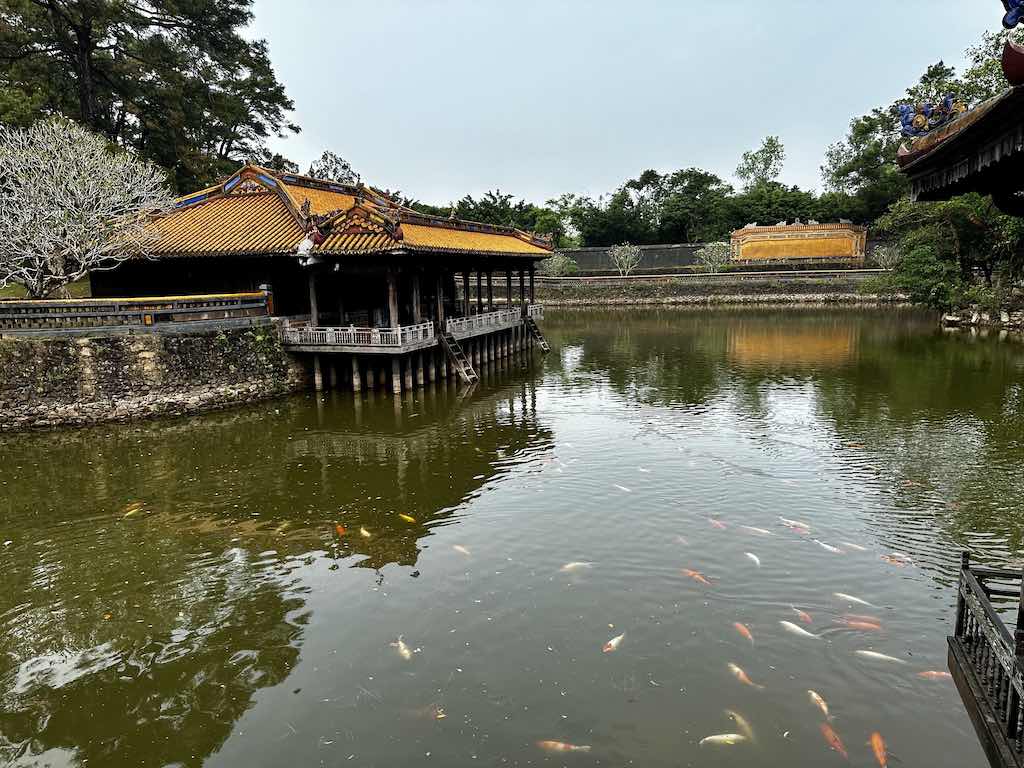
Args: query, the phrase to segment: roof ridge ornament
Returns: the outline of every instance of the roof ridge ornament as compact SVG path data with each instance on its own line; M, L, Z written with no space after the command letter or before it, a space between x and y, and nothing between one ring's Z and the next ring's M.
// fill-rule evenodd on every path
M927 102L916 104L903 103L898 105L899 114L903 136L910 138L919 138L948 123L969 109L964 102L954 99L953 94L946 94L940 103Z
M1013 30L1024 21L1024 0L1003 0L1003 4L1006 10L1003 20L1003 27L1009 30Z

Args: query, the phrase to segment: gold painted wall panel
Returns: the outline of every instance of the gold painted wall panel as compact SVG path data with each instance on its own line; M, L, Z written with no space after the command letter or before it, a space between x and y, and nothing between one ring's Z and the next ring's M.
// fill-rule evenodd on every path
M847 237L830 237L826 238L803 239L791 238L776 240L757 240L740 244L740 260L763 260L793 258L854 258L854 239Z

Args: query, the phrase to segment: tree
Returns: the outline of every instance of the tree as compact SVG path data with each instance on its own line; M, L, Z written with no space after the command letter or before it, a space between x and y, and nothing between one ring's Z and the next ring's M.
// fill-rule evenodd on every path
M154 216L173 205L163 172L126 151L112 148L105 139L67 121L55 119L36 123L28 129L0 126L0 288L14 282L23 285L33 298L43 298L94 270L109 269L130 258L145 254L157 237Z
M608 253L610 260L622 277L628 277L632 271L638 267L641 261L642 255L640 247L626 243L628 244L617 245L611 248Z
M578 265L575 259L562 252L556 252L542 263L541 268L541 272L547 276L558 277L566 276L578 272Z
M730 262L732 250L730 244L725 242L711 243L697 251L696 255L698 263L704 271L711 273L716 273L721 272L726 265Z
M902 260L902 252L898 247L890 245L880 245L876 246L872 254L872 259L877 266L883 269L892 270L896 268Z
M740 163L736 170L736 176L742 181L748 189L776 181L783 169L786 155L784 147L778 136L769 136L763 140L761 147L757 150L744 152Z
M311 164L307 175L313 178L333 181L345 184L355 184L358 180L358 176L353 169L350 163L331 151L325 151L319 159Z
M252 0L138 0L4 0L0 9L0 109L12 102L19 122L54 114L62 114L169 170L173 185L180 191L191 191L233 171L241 161L264 154L267 139L300 130L286 119L294 105L273 72L265 42L248 40L242 33L251 21Z

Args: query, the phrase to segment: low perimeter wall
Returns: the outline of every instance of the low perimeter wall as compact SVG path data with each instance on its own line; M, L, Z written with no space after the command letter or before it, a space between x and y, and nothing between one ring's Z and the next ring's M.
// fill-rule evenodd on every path
M276 324L209 330L93 336L58 335L29 337L16 335L0 337L0 430L124 421L160 415L177 415L216 409L290 393L305 387L307 377L300 361L284 352Z

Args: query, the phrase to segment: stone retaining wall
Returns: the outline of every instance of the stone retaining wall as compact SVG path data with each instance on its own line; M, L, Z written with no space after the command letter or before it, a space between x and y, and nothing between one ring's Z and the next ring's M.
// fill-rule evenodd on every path
M1018 333L1024 333L1024 311L1004 311L992 313L971 308L956 311L946 314L943 318L943 324L949 328L969 327L988 328L995 328Z
M277 325L193 332L137 334L90 337L59 335L43 337L3 336L0 340L0 430L7 430L133 420L160 415L179 415L211 410L295 392L307 384L303 364L283 350Z

